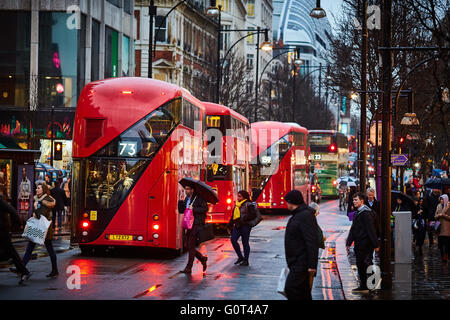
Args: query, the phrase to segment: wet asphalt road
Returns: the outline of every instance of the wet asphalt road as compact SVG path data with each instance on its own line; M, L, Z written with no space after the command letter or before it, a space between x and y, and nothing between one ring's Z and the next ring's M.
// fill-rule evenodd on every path
M33 275L22 287L17 285L17 276L10 272L6 265L0 265L0 300L9 299L72 299L76 300L117 299L195 299L203 300L218 299L243 300L286 300L276 290L280 270L285 266L284 247L284 234L288 216L264 216L264 221L252 230L250 242L251 247L250 266L246 267L233 265L236 257L228 237L223 235L200 245L200 251L208 256L208 268L206 274L202 274L200 262L194 263L193 273L189 276L178 272L186 266L187 253L178 258L171 258L166 255L154 254L147 252L114 252L100 256L92 257L82 257L78 248L69 249L69 240L65 238L55 241L58 256L59 278L49 279L44 276L50 271L50 262L44 248L36 248L37 258L27 264ZM325 250L319 252L319 265L312 292L314 300L343 300L344 296L335 262L335 250L336 242L351 225L344 212L339 212L337 200L327 200L320 203L321 213L317 219L327 238ZM81 273L81 288L70 290L66 283L70 275L65 272L70 265L79 266ZM17 245L20 256L24 254L24 243Z

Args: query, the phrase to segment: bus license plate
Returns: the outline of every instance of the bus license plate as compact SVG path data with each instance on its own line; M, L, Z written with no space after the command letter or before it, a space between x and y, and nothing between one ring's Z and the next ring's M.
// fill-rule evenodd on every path
M131 235L109 235L109 240L127 241L131 241L133 240L133 236Z

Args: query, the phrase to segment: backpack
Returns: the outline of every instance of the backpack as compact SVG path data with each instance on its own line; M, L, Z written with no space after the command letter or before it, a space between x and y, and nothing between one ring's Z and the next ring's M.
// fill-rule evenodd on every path
M256 217L248 223L251 228L252 226L252 228L259 224L263 219L261 214L257 207L256 203L254 202L248 205L250 206L250 205L254 207L256 213Z

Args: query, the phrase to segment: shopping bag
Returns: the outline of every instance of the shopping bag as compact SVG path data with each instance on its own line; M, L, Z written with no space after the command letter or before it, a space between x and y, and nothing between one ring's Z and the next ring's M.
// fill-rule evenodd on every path
M434 225L434 229L438 234L440 231L440 227L441 225L440 221L436 221Z
M277 291L279 293L286 297L287 297L285 291L285 286L286 280L288 276L289 272L289 268L288 267L284 267L281 271L278 282Z
M192 209L187 208L184 213L183 219L182 222L182 228L185 229L189 230L192 229L193 224L194 220L193 211Z
M51 221L47 220L42 214L39 219L32 217L27 221L22 236L23 237L37 244L43 245L50 225Z

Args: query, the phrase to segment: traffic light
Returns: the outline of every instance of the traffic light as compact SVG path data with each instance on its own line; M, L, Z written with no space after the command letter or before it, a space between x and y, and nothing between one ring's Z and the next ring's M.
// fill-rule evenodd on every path
M62 142L56 142L54 145L54 160L62 160L62 151L63 145L62 147Z

